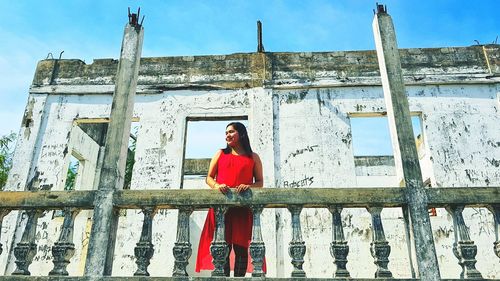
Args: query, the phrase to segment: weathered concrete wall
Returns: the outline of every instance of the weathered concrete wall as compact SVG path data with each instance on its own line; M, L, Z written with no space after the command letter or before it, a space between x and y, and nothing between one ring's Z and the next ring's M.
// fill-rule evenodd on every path
M431 168L426 158L422 156L423 174L423 181L430 177L429 173L433 171L431 183L435 186L500 186L500 176L496 161L500 152L493 139L499 139L500 125L497 112L498 102L495 98L497 91L497 85L451 85L449 86L409 86L410 111L421 113L423 117L424 137L429 151L422 155L429 155ZM315 89L307 91L301 90L282 92L281 100L285 101L281 113L288 107L297 116L293 119L283 114L279 116L284 124L296 122L293 126L298 130L289 130L280 128L288 142L280 142L286 155L301 155L321 151L318 156L301 159L291 165L286 157L281 164L281 172L284 187L287 175L300 179L293 179L291 187L324 186L338 187L345 186L355 186L354 159L352 155L348 122L336 117L343 114L347 116L352 113L362 113L385 112L380 88L372 87L359 87L357 88ZM454 243L449 239L445 241L438 229L436 233L443 278L456 276L458 268L455 260L446 250ZM481 261L483 268L495 268L496 258L491 248L492 238L492 219L489 214L479 220L489 226L489 236L486 231L476 234L480 241L476 242L488 258ZM307 232L324 232L322 238L327 240L331 232L330 227L313 220L328 221L328 214L316 211L312 214L306 213L303 225L311 226L303 236L308 237ZM403 231L390 243L393 249L405 250ZM326 269L305 263L306 271L324 276L328 275ZM328 255L326 244L316 246L311 244L311 252L324 256ZM396 213L386 211L385 216L392 224L387 232L395 229L392 221L402 217ZM445 214L442 221L433 218L433 223L451 225L451 220ZM401 266L396 274L407 276L409 272ZM353 253L363 250L354 249L361 243L350 243ZM319 175L323 175L321 183L316 186L314 181ZM455 123L463 124L463 131L457 130ZM364 216L368 221L368 214L354 213L353 216ZM494 277L496 270L484 273ZM329 115L331 111L341 113L336 116ZM400 261L393 259L390 268ZM447 94L439 96L437 89ZM316 146L310 140L316 140L320 145ZM392 186L398 186L400 181L396 180ZM476 179L469 177L470 174L478 175ZM299 144L305 144L304 149L298 148ZM347 226L345 232L354 231ZM309 241L322 241L316 237ZM337 143L331 143L329 139L334 139ZM368 245L363 245L363 249L368 249ZM483 181L475 183L479 178ZM477 212L487 214L482 210ZM322 119L323 114L328 118ZM469 146L474 142L474 147Z
M355 162L355 166L356 182L357 186L362 187L395 187L399 186L399 182L396 174L396 170L394 161L394 157L390 156L358 156L354 158Z
M183 179L182 171L187 118L247 117L252 145L263 159L265 187L296 188L321 187L329 188L363 186L364 181L394 187L400 183L392 174L376 179L357 175L352 146L350 115L357 114L379 115L386 112L374 51L356 52L236 54L224 56L142 58L134 115L140 121L131 189L151 189L206 188L202 179ZM498 59L500 47L489 45L486 58L481 47L401 50L404 72L411 112L421 114L425 152L420 155L424 181L430 177L432 186L500 186L500 136ZM54 67L54 59L39 62L33 83L8 185L9 190L22 190L31 181L33 188L62 189L67 169L67 158L74 144L74 120L108 118L110 111L116 60L97 60L89 66L78 60L62 60ZM332 276L332 266L317 266L325 263L331 238L331 219L328 210L309 209L302 212L303 237L308 248L304 267L309 277ZM269 276L289 276L291 269L288 253L288 243L291 239L290 216L288 210L270 209L263 212L263 232L266 249ZM369 213L361 208L343 211L345 232L350 248L348 268L353 277L372 277L375 270L369 250L371 238ZM153 276L170 276L173 265L172 247L175 240L177 211L159 210L153 225L155 252L149 268ZM479 251L477 267L485 277L499 277L498 261L492 252L493 233L490 214L481 209L471 209L466 218ZM120 218L114 270L115 275L132 275L135 270L133 248L139 239L142 217L138 211L129 211ZM410 268L401 210L385 209L382 214L387 238L392 248L389 267L396 277L410 277ZM443 277L457 277L460 269L451 251L453 234L451 218L441 211L432 220ZM50 248L57 236L56 232L61 222L49 213L39 220L38 253L30 269L33 274L47 274L52 267ZM83 212L77 219L75 243L77 251L69 267L70 274L81 274L88 240L88 212ZM6 249L0 261L8 273L13 270L12 241L16 226L23 223L12 213L5 220L2 236ZM206 214L201 210L191 217L191 240L193 251L189 269L192 274L198 239ZM80 184L82 189L94 187L94 181ZM18 230L14 239L18 242L20 235Z
M185 159L184 164L184 174L187 175L207 175L210 161L212 159L208 158L204 158L202 159Z
M367 85L379 85L380 81L377 61L375 51L341 51L337 52L294 53L245 53L215 56L198 56L142 58L138 81L138 92L153 92L158 93L168 89L196 88L201 89L248 88L266 85L276 88L283 87L295 87ZM463 48L400 49L404 79L407 84L435 84L483 82L490 83L500 72L499 62L500 52L498 44ZM88 65L80 60L45 60L39 62L32 85L31 92L53 92L61 89L68 93L81 93L112 92L117 61L110 59L99 59Z

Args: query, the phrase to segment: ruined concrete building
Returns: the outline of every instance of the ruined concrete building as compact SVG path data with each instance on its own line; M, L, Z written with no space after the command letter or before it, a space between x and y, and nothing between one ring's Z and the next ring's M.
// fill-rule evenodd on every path
M446 278L500 278L500 103L500 45L419 49L398 49L390 15L380 6L374 18L375 51L350 51L303 53L256 52L225 55L141 58L143 28L133 16L126 27L120 60L102 59L86 64L80 60L52 59L39 61L34 77L6 191L1 192L0 213L2 220L0 264L5 275L84 276L81 280L107 275L122 276L220 276L225 245L223 223L218 225L214 242L215 271L199 275L193 271L199 235L207 208L214 207L219 219L228 205L248 205L254 210L254 234L250 251L254 261L254 276L283 277L419 278L423 280ZM187 125L192 121L247 119L253 149L259 152L265 171L265 188L238 195L231 193L225 196L206 188L202 180L184 177L189 164L184 156ZM395 157L354 157L351 123L356 118L388 117ZM131 123L136 123L135 162L129 189L122 190ZM71 156L80 162L74 190L65 190ZM411 126L411 116L419 120L421 131L417 149ZM268 273L262 273L262 258L265 251ZM435 215L429 216L429 208L436 208Z

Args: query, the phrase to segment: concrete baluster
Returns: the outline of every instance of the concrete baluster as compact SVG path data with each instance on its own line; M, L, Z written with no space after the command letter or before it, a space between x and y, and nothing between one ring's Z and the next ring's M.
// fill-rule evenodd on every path
M1 232L3 220L6 215L10 213L10 210L5 209L1 209L0 212L0 234L1 236ZM3 250L3 246L0 242L0 255L2 254Z
M75 250L75 245L73 242L74 222L76 217L80 211L80 209L72 208L64 208L64 220L61 229L60 235L58 240L52 248L52 251L54 267L49 273L49 275L67 276L68 275L67 267L70 262L71 257L73 257Z
M289 244L289 254L292 259L292 264L294 268L291 275L293 277L306 277L306 273L303 269L304 258L306 250L305 242L303 241L301 232L300 215L302 210L302 206L298 205L293 205L288 207L291 214L292 232L292 240Z
M37 250L37 245L35 242L35 238L38 219L41 216L42 212L41 210L32 209L25 212L28 218L25 227L21 240L14 249L14 255L16 259L16 269L12 273L12 275L29 275L31 274L28 269L29 266L32 262Z
M370 251L371 249L371 254L377 267L375 278L391 278L392 274L388 267L389 260L388 259L391 251L391 247L385 237L381 216L382 207L369 207L367 209L371 215L372 219L372 241Z
M146 207L142 209L144 217L140 240L139 241L134 249L135 258L136 258L137 269L133 276L150 276L150 275L147 269L150 263L150 259L151 259L154 253L154 246L152 242L152 226L153 218L156 212L155 208L151 207Z
M224 206L218 206L214 207L216 228L215 229L214 238L211 245L210 249L213 259L214 269L211 274L211 275L215 277L220 276L220 277L225 276L224 271L224 266L226 262L226 258L229 253L229 249L227 244L225 240L225 214L228 208Z
M493 249L496 256L500 258L500 205L494 205L489 207L489 209L493 214L494 219L495 239L494 245Z
M475 257L477 253L477 247L474 243L470 238L469 232L464 220L462 213L464 209L464 205L456 206L457 205L448 207L445 209L449 212L453 219L454 231L455 237L455 241L453 247L453 251L455 255L459 261L459 265L462 267L462 271L460 277L470 279L477 279L482 278L481 274L475 267L476 261Z
M192 250L190 240L190 230L189 219L193 209L193 208L189 206L187 207L179 207L179 210L177 226L177 235L176 242L173 248L173 254L175 259L173 272L172 276L177 277L188 276L186 269L190 257L192 253Z
M349 246L347 245L347 241L345 241L341 217L342 207L333 205L328 208L332 215L332 241L330 247L330 252L333 258L333 262L336 266L336 270L333 274L333 278L349 278L350 274L346 268L347 261L347 256L349 252Z
M252 277L265 277L265 272L264 274L263 268L265 253L265 245L262 238L261 223L261 214L263 210L263 205L253 205L252 208L253 215L253 219L252 240L250 244L250 255L252 259L252 263L253 267Z

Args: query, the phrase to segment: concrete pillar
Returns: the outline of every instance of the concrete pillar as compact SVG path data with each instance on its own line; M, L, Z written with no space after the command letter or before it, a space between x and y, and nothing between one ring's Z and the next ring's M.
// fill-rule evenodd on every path
M85 268L85 276L98 276L111 275L117 221L118 217L113 208L113 192L123 187L128 144L139 68L143 38L143 27L137 23L136 17L132 13L133 19L125 27L120 58L115 83L115 89L104 151L104 159L96 197L94 201L94 210L91 233Z
M422 280L440 280L440 275L427 206L427 198L424 188L413 132L408 101L405 91L400 59L393 22L383 5L378 5L373 22L373 29L382 82L394 152L394 156L398 173L402 173L405 182L407 206L411 220L419 275Z

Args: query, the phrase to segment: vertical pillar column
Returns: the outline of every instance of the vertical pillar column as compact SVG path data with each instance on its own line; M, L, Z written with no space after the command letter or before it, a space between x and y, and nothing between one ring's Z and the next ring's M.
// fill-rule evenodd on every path
M143 30L142 25L138 23L138 15L129 13L129 22L125 27L115 84L111 113L104 151L104 160L99 181L98 190L94 202L94 211L87 258L85 268L85 276L98 276L111 275L114 246L118 216L113 210L113 195L115 190L122 188L124 180L125 168L129 136L140 61L143 38Z
M413 231L419 275L422 280L440 280L440 275L429 216L427 210L427 198L424 188L412 127L408 101L405 91L400 59L393 22L383 5L377 5L377 10L373 22L373 29L383 88L396 165L398 171L405 180L406 188L405 193Z

